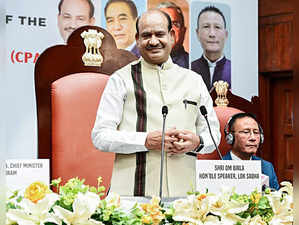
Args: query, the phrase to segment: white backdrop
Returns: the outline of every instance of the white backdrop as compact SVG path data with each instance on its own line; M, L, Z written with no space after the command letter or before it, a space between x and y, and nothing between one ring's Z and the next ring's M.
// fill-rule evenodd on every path
M6 133L6 158L37 158L37 133L36 110L34 84L34 74L35 56L42 53L46 48L58 44L63 44L63 40L60 36L57 26L57 22L58 6L59 0L44 0L40 1L32 0L7 0L6 3L6 73L1 79L2 84L6 87L4 107L7 111L6 123L5 127ZM99 10L95 10L96 16L96 24L99 24L97 12ZM95 2L95 9L100 9L99 4Z
M0 22L0 76L0 100L1 104L0 119L0 224L5 224L5 199L6 201L5 184L4 186L5 181L4 170L5 162L4 160L6 156L6 142L5 121L7 116L6 111L5 104L6 100L4 96L5 92L4 87L5 87L4 82L1 82L3 79L5 71L5 61L4 63L5 55L5 21L2 19ZM5 17L5 3L4 1L0 1L0 14L1 18L6 18Z
M5 120L1 119L1 127L0 134L4 133L1 138L2 142L1 146L5 145L0 151L5 154L5 158L9 159L18 158L37 158L37 128L34 83L34 69L35 57L42 52L48 47L58 44L63 44L63 41L58 31L57 24L58 4L59 0L45 0L41 1L31 0L6 0L6 23L5 27L6 53L5 58L6 72L1 75L2 104L4 116ZM252 96L258 94L258 59L257 42L258 22L257 0L218 0L231 6L231 21L232 31L231 38L232 80L234 87L233 92L248 99ZM95 7L96 25L100 25L100 0L94 0ZM29 24L29 17L33 21L37 22ZM216 0L209 0L208 2L215 2Z

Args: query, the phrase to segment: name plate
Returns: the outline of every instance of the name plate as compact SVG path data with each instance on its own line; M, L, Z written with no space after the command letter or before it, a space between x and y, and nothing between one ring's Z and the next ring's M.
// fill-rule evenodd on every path
M19 190L25 188L34 182L39 181L43 182L48 186L50 181L49 164L49 159L11 159L9 160L5 160L5 164L6 172L5 170L6 180L6 186L9 191Z
M196 190L202 193L206 193L207 188L209 193L218 193L222 186L234 187L236 193L241 194L250 194L253 190L261 191L261 160L196 160Z

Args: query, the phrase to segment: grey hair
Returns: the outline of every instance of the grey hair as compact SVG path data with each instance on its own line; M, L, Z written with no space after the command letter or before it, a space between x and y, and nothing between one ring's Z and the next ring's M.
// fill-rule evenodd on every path
M171 8L176 9L177 13L181 16L183 25L184 25L184 17L183 13L181 9L178 5L173 2L169 1L163 1L165 2L160 2L157 6L158 9L165 8Z

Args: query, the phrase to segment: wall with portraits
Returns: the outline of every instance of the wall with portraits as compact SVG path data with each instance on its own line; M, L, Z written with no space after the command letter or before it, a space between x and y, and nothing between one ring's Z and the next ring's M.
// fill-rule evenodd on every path
M107 28L107 19L104 13L104 9L107 1L92 0L94 8L94 15L89 17L89 6L78 0L65 0L61 15L58 10L59 0L36 1L32 0L8 0L6 4L5 27L6 52L5 57L6 70L1 79L1 83L5 91L3 102L4 113L6 120L4 124L5 136L6 158L37 158L37 127L34 82L34 65L39 55L47 48L54 45L65 44L66 38L75 27L91 24ZM198 13L205 7L211 5L219 7L226 19L228 36L224 45L223 55L231 61L231 88L234 93L249 99L253 96L258 94L258 70L257 21L258 17L257 0L245 0L241 1L225 0L172 0L180 9L175 12L179 15L171 14L178 21L173 21L173 25L178 30L176 38L178 42L177 46L183 45L184 63L187 62L186 67L191 68L191 63L202 56L204 51L198 39L198 35L196 30ZM158 0L132 0L136 7L138 16L148 8L155 8L164 1ZM131 37L125 37L126 32L115 33L115 37L120 38L120 43L130 43L121 48L131 50L135 47L130 41ZM118 23L123 23L123 19L130 20L130 14L127 18L121 17ZM185 19L183 24L180 17L181 13ZM183 61L178 56L178 63Z

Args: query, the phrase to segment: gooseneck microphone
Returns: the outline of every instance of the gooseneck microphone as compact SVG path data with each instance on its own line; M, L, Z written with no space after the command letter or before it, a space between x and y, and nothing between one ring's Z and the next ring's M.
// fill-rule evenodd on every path
M216 143L212 134L209 122L207 116L207 111L205 106L203 105L201 106L200 107L200 111L201 113L204 117L206 121L209 131L211 137L215 147L216 147L216 149L221 160L223 159L219 149Z
M163 175L164 159L164 153L165 137L165 125L166 117L168 113L168 108L165 104L162 108L163 121L162 136L162 141L161 145L162 143L161 150L161 161L160 178L160 189L159 196L161 200L162 198L162 191L163 179Z

